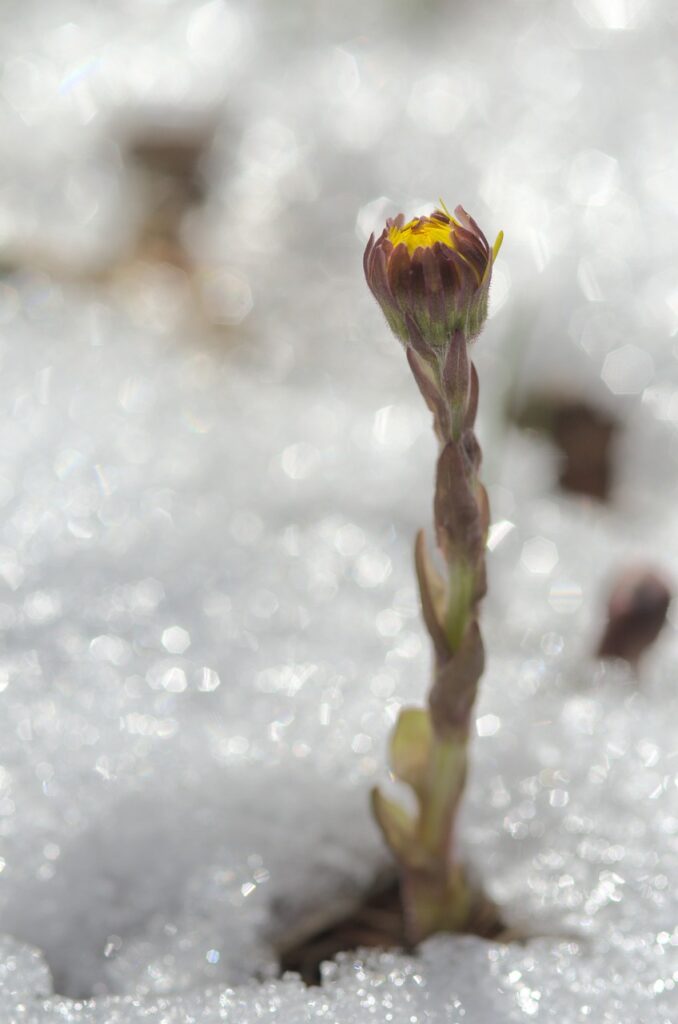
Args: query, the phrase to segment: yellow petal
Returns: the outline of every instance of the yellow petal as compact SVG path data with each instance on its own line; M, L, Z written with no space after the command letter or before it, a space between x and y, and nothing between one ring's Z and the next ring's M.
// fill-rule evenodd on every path
M422 217L413 219L401 227L391 226L389 233L389 239L395 248L398 244L405 244L410 255L418 248L432 247L435 243L439 242L453 249L457 248L453 230L456 225L455 221L446 222L428 217Z

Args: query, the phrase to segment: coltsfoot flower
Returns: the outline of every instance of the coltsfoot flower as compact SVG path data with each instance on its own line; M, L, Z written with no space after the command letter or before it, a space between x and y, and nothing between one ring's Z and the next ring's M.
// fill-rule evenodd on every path
M444 348L455 332L461 331L468 342L480 332L487 316L488 296L493 263L504 237L501 232L491 249L477 223L459 205L451 216L445 208L436 210L429 216L415 218L406 223L402 214L387 221L385 229L377 239L371 236L364 253L364 269L368 285L379 303L392 330L406 346Z
M414 553L424 619L433 644L434 676L427 709L402 709L391 742L392 773L412 789L417 800L413 811L387 798L377 787L372 794L373 812L398 863L408 938L413 944L438 930L464 930L473 917L474 897L453 847L457 813L465 785L473 707L484 665L484 653L479 624L479 604L486 591L485 550L489 519L488 498L479 476L482 455L474 430L480 383L469 353L470 343L485 323L493 262L503 241L500 233L492 249L478 226L460 206L452 217L443 204L432 215L405 222L402 215L388 222L379 238L370 237L364 256L365 276L393 331L403 343L413 376L433 416L434 429L439 443L434 500L435 536L446 571L442 575L428 554L423 534L419 534Z

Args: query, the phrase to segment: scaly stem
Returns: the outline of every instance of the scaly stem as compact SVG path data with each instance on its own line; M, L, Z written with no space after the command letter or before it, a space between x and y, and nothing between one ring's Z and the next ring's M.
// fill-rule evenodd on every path
M450 567L448 577L448 599L445 626L445 630L450 650L455 651L459 648L467 626L473 603L474 573L461 561Z
M478 604L485 591L484 553L489 511L485 492L478 480L481 452L473 430L478 400L478 379L467 353L467 342L459 331L453 336L447 349L436 358L428 358L424 349L408 349L408 360L418 385L432 413L439 445L434 504L435 535L447 572L441 579L428 557L422 537L417 541L416 562L424 616L434 646L434 674L428 709L415 716L412 709L403 709L397 724L391 759L394 774L413 788L418 799L415 818L377 791L373 795L373 807L386 839L398 860L408 939L413 944L438 930L457 930L465 928L473 902L454 848L454 825L465 784L471 715L484 665L483 648L478 625Z
M473 902L462 871L456 859L453 840L454 824L465 785L470 719L484 663L477 620L477 604L484 590L484 548L487 508L476 476L481 454L473 430L477 399L477 379L466 356L466 342L457 338L436 378L437 398L429 396L440 446L436 486L435 519L437 541L448 566L439 626L429 613L427 620L435 648L435 673L429 708L431 731L425 778L418 788L418 814L408 854L400 855L402 884L409 938L414 943L434 931L464 928ZM428 585L437 587L436 582L419 573L423 602L434 608L434 596L423 591Z
M426 800L422 802L419 824L419 834L423 845L435 858L447 858L451 823L450 812L458 795L465 762L464 751L457 738L442 740L434 735L433 742L430 753L430 772L429 787Z

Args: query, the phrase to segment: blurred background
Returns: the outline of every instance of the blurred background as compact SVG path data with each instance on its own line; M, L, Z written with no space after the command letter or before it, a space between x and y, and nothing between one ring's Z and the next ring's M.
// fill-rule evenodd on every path
M421 213L441 196L450 207L462 201L493 239L500 227L508 239L492 285L494 324L478 358L492 363L491 386L515 417L544 418L541 390L557 405L596 404L587 426L596 446L636 398L670 419L675 413L665 367L673 368L678 305L673 263L676 207L675 81L676 13L664 0L508 0L500 5L489 0L379 0L367 7L358 3L153 0L45 4L6 0L2 17L2 183L0 198L3 321L42 316L64 293L95 296L100 311L116 309L146 334L184 333L226 361L237 346L281 381L327 370L356 385L365 349L387 344L360 280L359 255L369 233L395 212ZM55 355L68 345L54 337Z
M296 318L328 288L346 287L367 233L395 210L420 211L444 194L448 206L462 200L491 235L502 225L510 246L494 280L494 310L530 344L538 339L541 364L585 363L590 376L598 378L606 356L628 344L645 351L625 350L602 374L603 388L615 395L652 384L653 350L676 328L671 269L675 161L673 137L675 14L662 0L510 0L506 4L393 0L362 6L356 3L181 2L177 0L43 5L7 1L2 11L2 248L5 273L28 267L63 286L77 282L130 305L166 306L165 323L188 311L238 337L294 288ZM159 300L163 286L173 299Z
M602 631L609 581L618 569L639 559L674 573L678 326L678 7L670 0L102 0L4 0L0 8L0 605L3 774L0 779L2 929L46 949L59 992L164 992L271 968L270 917L288 921L327 884L355 895L384 857L367 815L366 789L383 768L385 737L402 701L423 698L428 670L410 564L413 531L428 520L434 451L427 414L361 275L366 238L391 215L428 213L438 200L466 206L490 239L506 232L492 284L490 321L475 350L481 381L480 432L495 524L488 619L492 650L529 663L532 682L558 657L592 652ZM493 895L526 914L522 868L503 881L495 867ZM326 778L338 778L333 817L323 817ZM550 914L533 892L529 912ZM356 826L347 840L341 807ZM316 816L321 835L304 840ZM498 729L485 709L486 737Z

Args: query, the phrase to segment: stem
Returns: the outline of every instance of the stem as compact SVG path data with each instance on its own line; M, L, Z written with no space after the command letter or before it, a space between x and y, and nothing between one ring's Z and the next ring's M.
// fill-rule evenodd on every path
M453 848L454 824L466 781L470 720L485 657L477 623L478 601L484 590L484 537L486 522L485 494L476 477L481 454L472 431L477 403L477 377L467 356L465 339L455 336L443 364L423 364L418 354L407 352L416 381L434 416L434 426L441 446L437 465L434 513L437 541L447 565L447 580L441 579L427 557L421 537L416 552L417 571L426 624L434 644L435 671L428 707L428 728L415 734L404 725L398 734L397 755L391 754L395 774L415 790L419 813L414 817L382 797L376 800L377 816L387 841L399 861L407 934L412 945L438 930L464 930L474 902Z
M451 651L457 651L465 634L472 608L474 585L474 574L461 559L457 564L453 564L449 567L448 584L448 598L445 628L447 640Z
M465 749L459 742L457 737L444 739L434 736L429 763L430 767L429 788L422 806L419 825L419 832L422 843L428 851L442 859L447 859L451 824L450 810L455 806L460 794L460 780L463 784Z
M454 823L466 782L470 719L483 663L482 646L477 629L477 606L480 580L484 579L484 532L478 494L477 466L481 456L472 429L477 404L472 399L472 379L477 390L477 378L466 356L466 345L457 338L436 381L447 412L448 436L439 436L441 455L445 446L453 446L443 465L439 462L435 504L436 535L447 560L447 582L443 621L444 645L441 650L439 636L432 633L436 648L436 674L429 710L432 728L425 785L419 790L419 814L416 831L419 854L402 867L409 933L414 942L435 931L464 929L473 902L453 849ZM474 626L478 646L468 642ZM465 454L476 449L477 461Z
M401 884L407 931L411 945L415 945L431 934L442 931L457 932L463 929L469 917L472 906L472 896L461 870L456 868L441 876L414 871L403 877Z

